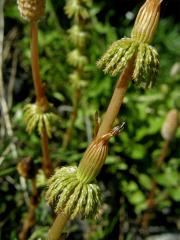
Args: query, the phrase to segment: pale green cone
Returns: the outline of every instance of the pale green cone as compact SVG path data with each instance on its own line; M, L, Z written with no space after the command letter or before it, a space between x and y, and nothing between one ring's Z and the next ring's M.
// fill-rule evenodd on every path
M49 204L55 205L55 210L58 214L58 212L62 211L71 216L72 219L78 215L79 215L83 218L91 217L97 213L97 210L100 204L100 197L101 193L100 189L98 185L94 183L84 183L79 180L77 176L77 167L64 167L56 170L54 175L49 179L48 184L48 189L46 195L47 200Z
M38 103L33 103L35 104L27 104L24 108L24 120L26 124L26 129L29 134L32 133L33 130L37 128L40 135L42 134L42 130L45 129L49 138L50 137L52 136L52 128L51 126L54 121L58 120L59 117L58 116L55 112L54 108L52 104L48 103L48 105L44 106L39 105Z

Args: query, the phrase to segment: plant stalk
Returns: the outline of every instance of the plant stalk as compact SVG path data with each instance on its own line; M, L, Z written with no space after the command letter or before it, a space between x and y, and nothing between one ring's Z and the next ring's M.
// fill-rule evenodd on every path
M65 214L64 212L60 212L57 216L53 224L48 233L48 240L61 240L61 237L60 237L64 228L70 217L70 216Z
M32 22L30 23L31 31L31 58L32 72L34 85L36 96L36 98L37 102L41 101L42 98L45 98L44 88L43 87L40 74L39 61L38 44L38 26L37 22Z
M112 97L107 110L105 114L102 122L98 131L97 136L97 137L101 137L103 135L107 133L111 130L112 126L113 123L118 114L118 113L123 102L124 97L128 87L129 81L131 78L134 68L134 58L133 56L126 66L124 70L120 76L118 80Z
M32 72L34 85L36 96L36 100L37 104L44 105L46 105L48 102L46 98L43 86L41 79L39 63L38 43L38 26L37 22L32 22L30 23L31 29L31 58ZM46 176L48 177L51 175L52 171L52 165L49 154L48 145L48 137L45 128L44 128L41 135L41 144L43 156L42 161L42 167L44 171Z
M43 156L42 165L42 167L47 178L49 178L51 176L53 168L52 169L52 164L49 153L48 146L48 138L47 133L44 127L41 134L41 144Z
M99 129L97 136L97 138L109 132L116 117L118 113L123 102L123 99L127 90L129 81L131 78L134 68L134 56L128 63L117 82L114 92L109 105ZM67 223L70 217L66 215L62 212L60 212L54 222L49 232L48 236L48 240L60 240L60 236L66 223Z

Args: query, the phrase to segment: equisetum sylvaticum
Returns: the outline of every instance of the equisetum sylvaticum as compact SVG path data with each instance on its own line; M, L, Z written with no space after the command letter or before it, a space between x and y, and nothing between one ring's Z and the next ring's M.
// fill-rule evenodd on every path
M25 113L24 114L24 118L26 125L26 129L28 133L30 133L37 128L40 135L41 140L42 152L43 155L42 160L42 167L46 176L49 177L52 172L52 165L49 153L48 146L48 137L51 137L52 133L52 122L58 119L58 115L56 113L52 104L48 102L44 89L43 84L41 79L39 63L38 44L38 23L40 19L44 16L45 8L45 0L17 0L19 11L22 17L29 22L30 27L31 55L31 60L32 74L34 86L36 97L35 103L31 104L27 104L24 109Z
M96 135L85 152L78 166L63 167L59 169L56 169L54 175L48 180L48 189L46 195L47 200L50 205L54 206L57 216L52 226L49 231L48 238L50 240L59 240L65 225L69 219L72 219L78 215L83 218L88 217L92 217L97 214L100 205L101 195L101 190L96 181L96 177L100 171L105 161L108 151L108 143L110 138L120 132L123 127L113 127L113 123L118 114L130 81L134 82L139 86L145 88L150 88L155 82L159 67L159 58L156 49L149 45L153 38L159 21L161 0L147 0L141 8L136 18L134 26L130 38L126 37L113 43L97 63L98 67L103 69L104 73L108 73L112 76L120 75L119 79L118 79L110 102ZM70 0L73 4L71 5L72 11L79 6L77 1ZM79 11L83 11L83 8L79 8Z

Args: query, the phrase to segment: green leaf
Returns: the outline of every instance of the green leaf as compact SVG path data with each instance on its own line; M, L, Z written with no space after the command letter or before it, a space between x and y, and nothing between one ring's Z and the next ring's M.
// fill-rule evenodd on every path
M154 176L156 177L156 181L159 182L157 183L163 186L168 187L174 186L174 187L178 185L179 180L179 176L178 172L173 170L172 168L168 167L165 170L165 172L157 175L158 176Z
M139 174L139 181L140 183L145 189L150 190L152 186L152 181L150 177L148 175L144 174Z
M177 188L169 189L168 188L168 192L169 194L173 200L178 202L179 200L180 202L180 187Z
M140 191L139 190L135 192L130 194L128 199L130 202L131 203L134 205L138 205L140 203L144 202L145 198L144 194Z

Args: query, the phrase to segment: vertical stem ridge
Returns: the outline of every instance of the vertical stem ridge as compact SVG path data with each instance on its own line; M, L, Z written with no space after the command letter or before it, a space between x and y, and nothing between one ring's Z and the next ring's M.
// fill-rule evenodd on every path
M117 116L121 106L123 102L124 97L128 87L129 81L131 78L134 68L134 57L132 57L132 58L128 63L126 67L120 76L117 82L114 92L107 110L105 114L102 122L100 126L99 130L97 134L97 137L100 137L105 134L109 132L115 119Z
M61 237L60 237L64 228L70 217L70 216L65 214L64 212L60 212L57 216L53 224L48 233L48 240L61 240Z
M40 74L39 61L38 44L38 27L37 22L32 22L30 23L31 31L31 58L32 72L34 85L36 96L36 100L38 101L42 100L40 99L45 97L45 96L43 87Z
M105 134L108 133L118 113L123 101L124 96L127 90L129 81L131 78L133 72L134 66L134 57L132 57L132 58L128 63L117 82L114 92L107 110L105 114L104 118L101 124L98 132L97 137L100 137ZM48 240L60 240L60 236L63 230L63 229L70 217L65 214L66 213L60 212L54 222L49 232L48 236Z
M37 103L44 104L47 102L46 96L45 95L44 90L41 79L40 72L39 63L38 44L38 26L37 22L31 22L31 57L32 71L34 86L36 95L36 99ZM42 161L42 166L46 176L48 177L51 175L52 171L52 165L49 154L48 147L48 137L45 128L43 128L41 136L41 142L43 158Z

